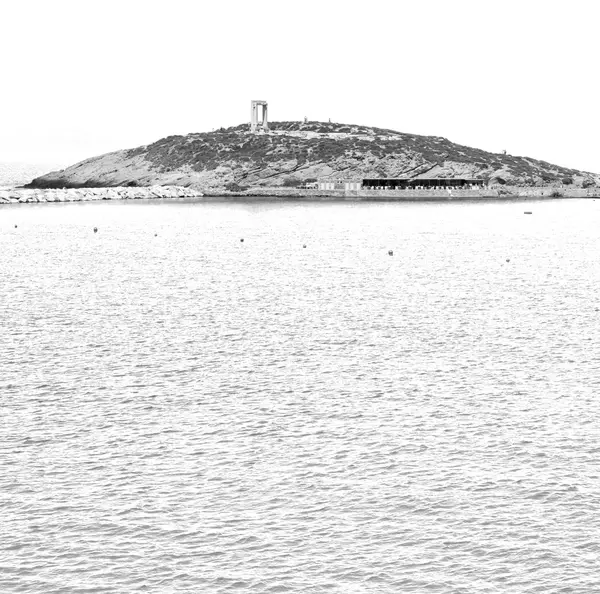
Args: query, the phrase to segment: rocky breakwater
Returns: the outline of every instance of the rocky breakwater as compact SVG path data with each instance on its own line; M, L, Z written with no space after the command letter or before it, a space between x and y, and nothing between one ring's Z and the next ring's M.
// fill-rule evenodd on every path
M47 189L28 189L20 188L9 190L0 190L0 204L17 203L75 202L86 201L113 200L160 199L190 198L201 197L202 193L191 188L178 186L151 186L149 187L127 187L93 188Z

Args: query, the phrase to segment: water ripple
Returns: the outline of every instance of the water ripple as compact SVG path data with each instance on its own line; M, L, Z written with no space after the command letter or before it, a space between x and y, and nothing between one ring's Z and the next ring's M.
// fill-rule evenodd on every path
M600 370L597 287L600 282L600 211L591 200L535 203L536 217L522 217L523 203L401 204L218 204L176 203L17 205L0 209L0 277L2 366L0 370L0 592L185 592L494 593L591 593L599 590L600 497L597 472Z

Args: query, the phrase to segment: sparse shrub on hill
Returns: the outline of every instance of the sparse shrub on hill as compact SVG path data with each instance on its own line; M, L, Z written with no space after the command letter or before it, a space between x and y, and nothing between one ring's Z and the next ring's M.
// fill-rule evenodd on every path
M225 185L225 189L228 191L233 192L241 192L245 191L249 189L249 187L244 185L239 185L238 183L232 182Z

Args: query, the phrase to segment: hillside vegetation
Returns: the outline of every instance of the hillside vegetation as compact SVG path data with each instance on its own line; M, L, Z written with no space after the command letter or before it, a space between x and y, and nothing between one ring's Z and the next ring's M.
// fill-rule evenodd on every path
M537 185L555 186L564 185L586 186L600 185L600 175L583 172L524 157L492 153L456 144L444 138L401 133L391 130L354 125L314 122L273 122L268 133L250 134L248 124L209 132L167 137L149 145L95 157L62 170L39 177L32 182L31 187L82 187L166 185L192 186L204 190L240 190L265 186L295 186L314 179L336 179L361 180L366 177L457 177L480 178L490 183L530 186Z

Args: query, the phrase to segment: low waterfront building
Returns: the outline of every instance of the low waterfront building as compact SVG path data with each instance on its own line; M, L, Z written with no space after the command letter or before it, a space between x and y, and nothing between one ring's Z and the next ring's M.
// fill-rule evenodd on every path
M363 187L361 181L337 180L323 180L318 182L318 190L335 190L354 191L358 191Z
M402 190L403 189L450 189L454 188L467 189L482 189L485 185L485 181L481 179L467 178L371 178L362 180L362 189Z

